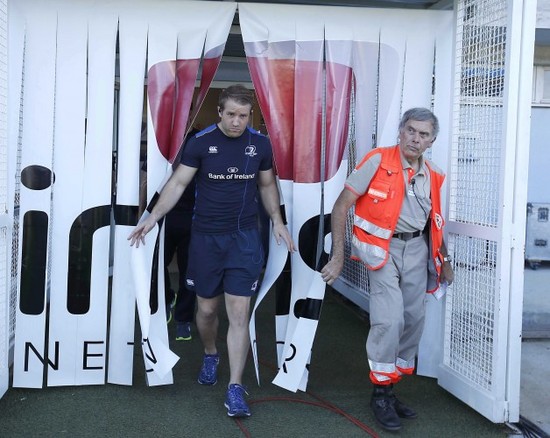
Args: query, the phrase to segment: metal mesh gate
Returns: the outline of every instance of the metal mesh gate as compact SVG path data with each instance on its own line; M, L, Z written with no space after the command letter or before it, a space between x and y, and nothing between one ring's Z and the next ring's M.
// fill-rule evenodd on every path
M504 72L506 52L506 28L507 6L506 0L459 2L457 12L457 39L455 65L460 66L455 73L455 87L454 130L449 181L451 191L448 220L465 224L470 224L493 230L499 226L500 174L502 163L502 138L504 115ZM449 247L455 261L456 280L448 295L446 310L446 333L444 355L444 363L458 373L486 389L491 389L494 364L493 346L496 311L496 268L497 242L486 238L449 234Z
M364 298L364 303L368 304L368 277L367 270L364 264L350 260L353 223L353 207L348 213L346 230L344 267L341 275L341 279L344 284L354 289L360 296ZM354 168L362 157L357 156L356 142L355 137L355 97L354 99L355 86L351 94L350 117L348 141L348 148L349 152L347 173L349 174ZM375 128L373 125L373 132L375 132Z
M455 2L456 22L456 42L453 62L455 69L454 79L453 138L448 176L449 192L449 209L447 217L448 247L453 259L456 280L448 290L445 306L445 322L443 360L439 375L440 384L494 422L515 421L519 418L519 372L521 356L521 304L523 281L523 249L525 222L526 185L522 177L528 167L525 159L528 142L518 141L528 133L534 33L535 2L516 0L459 0Z

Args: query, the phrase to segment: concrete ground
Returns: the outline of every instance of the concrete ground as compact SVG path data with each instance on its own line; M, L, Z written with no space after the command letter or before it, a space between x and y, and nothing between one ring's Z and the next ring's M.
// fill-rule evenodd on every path
M527 265L524 278L523 329L521 372L520 407L520 415L531 423L550 436L550 383L548 379L550 373L550 262L542 262L536 269L532 269Z

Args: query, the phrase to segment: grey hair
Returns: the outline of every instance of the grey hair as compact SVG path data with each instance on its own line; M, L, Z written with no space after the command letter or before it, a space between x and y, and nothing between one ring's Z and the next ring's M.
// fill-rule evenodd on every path
M432 123L433 133L434 138L438 136L439 130L439 123L437 117L433 113L433 112L425 108L418 107L416 108L412 108L406 111L403 115L400 122L399 127L399 131L401 131L409 120L420 121L429 121Z

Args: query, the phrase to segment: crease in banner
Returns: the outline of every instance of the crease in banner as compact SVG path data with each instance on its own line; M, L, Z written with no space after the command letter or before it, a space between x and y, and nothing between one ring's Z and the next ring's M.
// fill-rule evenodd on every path
M325 283L319 272L315 272L309 289L306 294L306 298L300 303L302 307L296 328L285 346L284 354L284 361L278 373L273 381L274 384L293 392L298 390L305 391L307 386L308 374L307 365L311 357L311 348L313 344L320 316L322 302L324 297ZM313 311L310 313L304 307L308 308ZM303 348L296 348L299 344Z
M307 247L306 251L317 244L322 229L318 227L315 233L304 238L301 231L315 216L319 217L323 202L323 189L322 185L324 162L322 158L325 147L325 79L323 54L325 49L324 25L310 27L296 35L295 48L294 81L294 127L292 185L294 203L299 203L303 208L293 210L293 223L297 226L293 233L300 251L292 257L291 297L283 350L283 362L273 383L294 392L299 389L305 390L308 378L308 364L320 314L317 310L309 313L312 297L316 296L314 307L321 304L324 296L325 284L315 281L317 260L313 264L304 259L303 249Z
M288 250L283 242L279 246L271 232L270 235L269 254L263 279L251 315L249 323L249 332L254 363L257 381L260 385L259 361L257 347L256 329L255 322L257 309L277 279L285 264L288 254Z
M156 375L161 382L166 379L169 373L173 368L179 359L179 356L172 352L163 340L152 334L145 338L142 339L143 353L145 362Z
M257 346L256 328L255 324L256 318L256 311L263 300L278 279L283 270L289 255L288 249L284 243L278 244L272 232L272 223L270 229L269 252L265 270L261 285L249 320L249 334L256 376L258 384L260 384L259 361ZM285 196L283 191L283 187L278 177L276 177L277 186L279 194L281 213L285 222L286 220L286 213ZM291 225L287 223L287 227L291 230Z
M136 297L136 302L141 331L141 337L143 350L143 354L146 368L152 368L153 372L162 380L173 367L180 357L172 352L166 342L159 337L150 332L151 322L150 295L151 273L151 267L153 263L155 244L159 234L159 228L158 224L147 234L146 238L149 243L132 249L130 257L130 261ZM146 211L142 216L142 221L150 214ZM162 300L158 303L161 309Z

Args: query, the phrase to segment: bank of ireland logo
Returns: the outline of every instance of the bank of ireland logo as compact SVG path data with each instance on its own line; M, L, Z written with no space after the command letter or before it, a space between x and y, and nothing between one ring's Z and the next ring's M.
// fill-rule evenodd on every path
M245 149L245 155L249 156L250 157L254 157L256 154L257 156L256 149L255 145L248 145Z
M238 172L238 168L236 167L230 167L227 169L228 173L232 174L236 174Z

